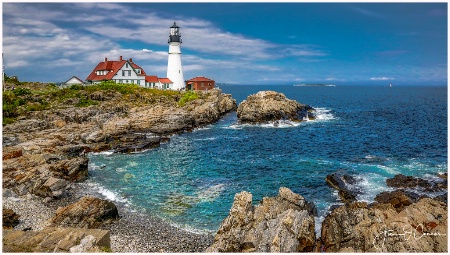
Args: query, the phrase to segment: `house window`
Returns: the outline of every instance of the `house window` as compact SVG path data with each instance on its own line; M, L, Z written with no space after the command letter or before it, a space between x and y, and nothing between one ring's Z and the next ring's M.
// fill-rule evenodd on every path
M127 62L126 64L126 68L128 68L129 67Z

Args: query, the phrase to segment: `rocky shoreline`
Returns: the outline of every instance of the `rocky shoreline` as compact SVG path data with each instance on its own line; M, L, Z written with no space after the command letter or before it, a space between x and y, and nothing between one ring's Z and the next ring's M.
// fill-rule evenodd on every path
M4 230L4 251L67 251L81 243L89 243L82 249L78 247L76 251L96 251L111 250L115 252L201 252L211 243L212 237L188 232L172 226L158 218L153 218L131 212L126 208L118 206L119 218L112 221L104 220L110 210L106 200L92 201L80 187L88 176L88 162L87 153L111 150L117 153L135 152L159 146L161 142L168 141L170 135L188 131L216 121L225 114L236 109L236 101L230 96L215 88L207 92L198 92L198 99L190 101L183 106L177 105L178 95L171 97L154 95L150 98L143 96L137 97L133 103L128 103L130 95L123 95L109 91L98 91L90 95L91 99L99 100L99 104L80 109L70 99L66 100L67 105L41 112L30 112L13 123L3 126L3 209L11 209L19 216L19 223L13 227L20 232ZM97 236L90 236L88 229L99 228L108 230L108 247L98 247ZM38 238L43 232L55 239L51 244ZM36 240L24 246L15 242L19 234L25 240ZM72 239L66 241L67 233L71 233ZM37 235L30 239L30 235Z
M3 252L58 251L97 252L101 251L128 252L306 252L316 251L337 252L443 252L448 250L446 234L447 224L447 174L439 176L440 180L433 182L410 176L399 175L387 180L387 185L397 190L390 192L383 192L375 198L376 202L369 204L356 201L358 191L349 187L357 180L352 176L337 173L331 174L324 181L337 191L344 205L332 207L322 224L321 238L317 239L314 229L316 216L313 204L286 188L280 188L278 196L263 199L260 205L253 206L250 192L237 193L229 215L223 222L215 236L191 233L171 225L159 218L131 211L126 205L96 198L83 181L88 178L88 159L86 154L90 152L111 151L118 153L129 153L153 148L170 139L170 135L189 131L218 120L226 113L238 109L238 116L241 123L254 123L283 120L301 121L314 119L314 108L287 99L283 94L269 91L251 96L237 108L235 100L229 95L222 94L219 89L200 93L199 99L194 100L181 107L176 104L176 100L162 96L157 98L134 98L142 101L139 105L124 103L122 97L116 93L104 92L95 92L90 97L100 100L100 104L81 109L72 106L40 112L32 112L3 128L3 209L12 209L3 213L4 220L15 230L4 230ZM384 223L390 227L393 222L401 222L413 228L412 232L422 234L421 239L413 243L398 238L385 242L377 243ZM429 198L414 192L414 188L426 192L439 192L444 193L434 198ZM23 246L16 242L20 240L36 240ZM51 235L54 241L36 238ZM92 233L93 228L107 231Z

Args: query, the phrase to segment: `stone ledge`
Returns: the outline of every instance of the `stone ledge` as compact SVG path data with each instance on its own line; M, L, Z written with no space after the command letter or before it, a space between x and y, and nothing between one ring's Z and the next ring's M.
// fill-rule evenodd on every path
M92 236L92 246L85 246L88 248L84 252L94 252L109 251L111 250L110 237L110 230L94 229L68 228L62 228L48 227L40 231L27 231L3 229L3 252L70 252L70 247L79 246L80 242L88 236Z

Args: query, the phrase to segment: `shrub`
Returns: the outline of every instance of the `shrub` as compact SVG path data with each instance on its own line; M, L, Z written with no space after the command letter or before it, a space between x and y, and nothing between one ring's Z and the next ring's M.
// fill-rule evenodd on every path
M98 103L99 102L86 98L81 98L77 104L74 106L79 107L86 107L92 105L97 105Z
M31 90L27 88L22 88L18 87L20 88L16 88L13 90L12 91L15 96L19 96L28 95L32 94Z
M25 104L26 102L25 100L21 98L16 96L12 91L4 91L3 94L2 98L3 102L2 101L3 118L7 117L12 118L19 116L18 115L18 107Z
M180 106L183 106L188 102L192 101L199 98L197 97L199 97L197 93L193 91L188 91L183 94L178 102L179 107Z
M88 90L94 90L98 88L98 89L103 90L111 90L120 92L122 94L131 94L133 93L140 88L137 84L125 84L117 83L113 81L102 81L101 83L96 85L90 86L89 85Z

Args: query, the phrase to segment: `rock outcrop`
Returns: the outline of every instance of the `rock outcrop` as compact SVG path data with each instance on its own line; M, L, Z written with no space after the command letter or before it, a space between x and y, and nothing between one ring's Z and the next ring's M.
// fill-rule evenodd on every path
M356 191L351 189L350 186L356 182L355 178L351 176L343 174L335 173L327 175L326 180L327 184L338 191L338 194L340 198L341 198L343 202L347 203L356 201L356 198L358 194Z
M3 208L2 213L2 222L3 228L13 228L17 225L19 224L19 218L20 216L16 214L13 210L5 208Z
M387 187L401 188L406 189L414 188L418 188L428 192L434 192L439 191L443 189L447 189L447 184L446 175L441 175L439 181L434 182L419 178L411 176L406 176L402 174L398 174L393 177L386 180Z
M301 121L305 118L310 119L315 119L314 110L311 106L301 104L293 100L287 99L284 94L273 91L261 91L257 93L249 96L248 95L247 99L240 103L237 109L237 116L241 124L242 123L247 123L251 124L282 120Z
M397 211L401 211L405 208L404 207L409 205L418 201L420 197L416 194L415 193L403 190L397 190L393 191L386 191L379 194L375 197L375 201L381 204L391 204Z
M301 196L292 192L287 188L280 188L278 196L274 197L264 197L260 205L252 206L252 194L244 191L235 195L234 202L230 210L230 214L222 223L215 237L214 242L205 252L297 252L312 251L315 243L314 220L314 207L310 204Z
M50 220L52 226L70 227L87 228L98 228L104 224L107 224L119 218L117 207L113 203L109 201L89 196L85 196L78 201L63 208L59 208L56 212L55 216Z
M48 227L40 231L3 230L3 252L57 252L62 252L66 253L71 252L100 252L111 251L110 236L109 230L93 229L58 228Z
M99 101L97 105L81 108L72 106L77 102L66 102L63 106L44 111L28 112L26 116L20 116L15 123L3 126L3 187L10 188L20 195L31 193L43 197L58 199L65 196L70 188L70 183L82 181L88 177L88 159L85 153L112 150L116 152L125 153L141 151L159 146L161 142L168 140L168 135L191 130L197 127L214 122L226 113L236 109L236 102L230 95L224 94L218 89L208 91L198 91L199 98L186 104L182 107L178 106L177 101L182 94L174 93L173 97L156 94L152 96L131 94L128 99L124 100L125 95L112 91L97 91L90 95L83 91L90 99Z
M390 204L376 204L368 206L366 202L357 202L339 207L326 217L322 225L322 232L321 237L322 245L321 250L328 252L448 252L447 233L447 205L439 201L429 198L424 198L415 203L405 205L408 203L402 203L403 209L399 211Z

